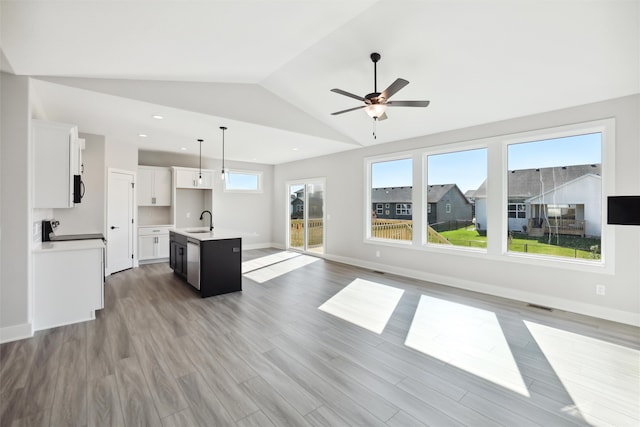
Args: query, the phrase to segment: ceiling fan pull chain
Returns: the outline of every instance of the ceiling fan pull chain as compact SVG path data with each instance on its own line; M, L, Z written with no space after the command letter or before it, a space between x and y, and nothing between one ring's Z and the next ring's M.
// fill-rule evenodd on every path
M376 123L377 121L375 117L373 119L373 135L374 139L377 139L376 130Z

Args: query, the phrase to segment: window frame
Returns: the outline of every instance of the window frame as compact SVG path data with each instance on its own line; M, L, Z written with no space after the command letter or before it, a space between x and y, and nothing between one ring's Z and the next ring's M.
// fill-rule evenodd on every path
M615 194L615 176L616 118L607 118L532 130L516 131L495 136L441 144L428 147L423 146L410 150L367 157L363 159L364 179L365 185L363 234L365 243L380 246L401 247L430 253L451 254L453 250L459 255L497 261L556 268L601 274L613 274L615 270L615 227L606 223L606 198ZM508 166L507 157L507 149L509 144L543 140L596 132L602 135L602 183L601 200L602 212L601 261L597 262L568 258L530 255L524 255L507 251L508 235L507 203L508 198L507 177ZM427 159L429 155L442 154L476 149L487 149L487 232L488 237L486 249L468 248L451 245L441 245L427 244L426 233L428 223L426 190L428 171ZM405 159L413 157L413 182L412 201L413 207L418 206L418 211L413 210L413 241L401 241L371 238L371 164L376 162Z
M413 189L415 188L416 154L421 152L421 150L413 150L409 151L397 152L364 158L364 171L365 193L364 201L367 208L363 210L366 214L363 223L363 241L366 243L371 243L391 246L408 247L413 247L413 241L377 238L371 235L372 221L372 216L370 212L370 208L372 204L371 198L372 184L372 164L391 161L411 159L412 163L412 205L415 204L416 193ZM413 236L415 241L415 227L417 220L412 217L413 227ZM389 215L391 211L385 206L385 215Z
M255 193L253 194L263 193L263 171L253 170L234 169L229 169L223 182L223 191L227 193ZM229 183L232 174L247 175L252 175L257 177L257 189L247 189L231 188L227 188L227 184Z
M458 251L464 254L485 256L488 252L488 248L467 247L454 245L446 245L431 243L428 242L427 234L428 226L428 216L432 210L427 195L427 190L429 186L428 179L428 160L429 156L451 154L467 151L480 150L486 150L487 164L487 182L489 179L489 160L491 152L490 145L495 147L496 137L491 137L448 144L436 147L431 147L421 150L423 172L422 177L423 191L425 196L424 203L427 207L422 209L428 213L421 215L423 223L422 227L421 248L428 251L443 253L449 253L452 251ZM447 213L451 213L452 207L451 207Z
M401 216L407 216L412 215L412 203L408 202L410 203L397 203L395 207L396 207L396 215Z
M595 267L597 271L614 274L615 234L611 225L606 224L606 217L607 197L615 193L615 177L612 165L615 165L615 118L603 119L507 135L502 142L502 170L504 178L502 196L503 212L507 212L508 198L508 145L555 139L594 133L601 133L601 176L602 180L601 193L601 258L597 262L571 258L513 252L508 250L508 216L503 214L500 241L500 254L509 260L520 262L525 261L530 264L548 266L554 266L563 265L569 268L580 269Z

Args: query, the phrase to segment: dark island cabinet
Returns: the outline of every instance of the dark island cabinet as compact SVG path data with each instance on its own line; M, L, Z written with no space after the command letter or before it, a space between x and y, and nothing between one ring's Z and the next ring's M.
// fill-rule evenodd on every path
M183 235L170 231L170 257L169 262L170 266L174 271L174 273L186 279L187 271L187 237Z
M200 289L201 297L207 297L227 293L234 292L242 290L242 265L241 238L226 239L206 240L200 242Z

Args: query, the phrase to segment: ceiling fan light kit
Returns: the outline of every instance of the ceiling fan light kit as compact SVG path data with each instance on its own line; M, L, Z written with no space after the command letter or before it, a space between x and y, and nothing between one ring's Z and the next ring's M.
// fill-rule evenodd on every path
M368 94L363 97L335 88L330 91L362 101L364 105L347 109L332 113L332 115L337 115L364 108L366 112L375 122L387 119L386 110L388 106L405 107L427 107L431 101L388 101L392 96L407 85L408 81L400 78L396 79L389 87L382 92L377 92L377 62L382 58L379 53L375 52L369 55L374 65L374 92ZM376 137L374 126L374 138Z

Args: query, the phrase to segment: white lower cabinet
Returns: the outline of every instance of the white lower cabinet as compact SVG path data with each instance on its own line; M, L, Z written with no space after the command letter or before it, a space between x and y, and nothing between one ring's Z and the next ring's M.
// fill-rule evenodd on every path
M42 249L34 251L33 261L34 283L33 308L33 330L40 330L95 319L95 310L104 308L104 245L101 240L94 241L42 243Z
M140 226L138 229L138 261L163 260L169 257L169 231L174 228L171 226Z

